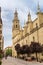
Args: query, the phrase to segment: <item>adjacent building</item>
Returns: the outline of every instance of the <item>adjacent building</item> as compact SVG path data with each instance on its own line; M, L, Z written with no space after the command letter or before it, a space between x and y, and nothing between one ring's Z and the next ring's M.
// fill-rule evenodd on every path
M3 51L4 43L4 39L2 31L3 29L3 25L1 15L1 6L0 8L0 47Z
M20 21L18 17L18 13L17 10L15 10L13 22L12 29L12 44L13 42L12 47L12 55L13 57L17 56L16 49L15 51L15 46L16 44L20 44L21 46L26 44L29 45L30 45L32 41L37 42L39 42L42 46L43 42L43 12L40 11L40 7L38 3L37 14L36 12L37 18L33 21L32 22L31 17L30 13L28 13L27 20L25 24L24 25L23 29L21 28L20 27L20 22L18 21Z

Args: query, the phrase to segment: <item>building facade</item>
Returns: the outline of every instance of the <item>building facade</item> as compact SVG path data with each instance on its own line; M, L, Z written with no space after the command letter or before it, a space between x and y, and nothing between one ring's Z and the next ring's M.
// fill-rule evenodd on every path
M42 46L43 42L43 12L40 11L40 7L38 3L37 16L37 18L33 21L31 20L31 16L29 12L27 19L27 20L23 28L24 29L20 28L20 22L19 22L17 10L15 10L13 23L12 28L12 43L13 41L12 48L12 55L13 57L17 56L17 54L15 50L15 46L16 44L20 44L21 46L26 44L29 45L30 45L32 41L40 43Z
M3 51L4 43L4 39L2 31L3 29L3 25L1 15L1 6L0 8L0 47Z

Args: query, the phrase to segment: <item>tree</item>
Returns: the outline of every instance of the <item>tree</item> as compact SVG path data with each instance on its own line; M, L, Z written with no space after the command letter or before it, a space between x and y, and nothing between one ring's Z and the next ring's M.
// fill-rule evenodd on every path
M36 58L38 62L37 52L38 53L40 53L42 51L41 46L39 43L35 42L31 42L30 46L31 50L32 53L36 53Z
M20 54L27 54L27 51L28 45L23 45L20 49Z
M25 54L29 54L30 52L30 47L27 45L23 45L21 48L21 53Z
M20 47L20 54L24 55L23 56L24 58L26 53L29 57L31 52L31 51L29 46L27 45L22 45L24 46Z
M12 49L9 49L9 47L6 51L6 56L9 56L7 55L12 56Z
M15 50L17 51L17 57L19 57L20 51L20 47L21 49L20 44L18 44L15 46Z
M30 56L31 52L31 50L30 46L26 45L26 50L25 50L27 55Z

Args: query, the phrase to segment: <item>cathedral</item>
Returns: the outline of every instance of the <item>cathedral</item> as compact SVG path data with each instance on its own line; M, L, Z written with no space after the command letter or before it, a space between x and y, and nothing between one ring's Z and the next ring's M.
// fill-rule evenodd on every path
M1 6L0 8L0 47L3 51L4 43L4 39L2 31L3 29L3 25L1 15Z
M43 42L43 12L41 12L39 4L38 3L37 11L36 16L37 14L37 18L33 21L32 22L30 13L28 13L27 20L25 24L24 25L23 29L21 28L20 27L20 21L18 17L18 13L17 10L15 10L13 22L12 29L12 55L13 57L17 56L17 54L15 50L15 46L16 44L20 44L21 46L26 44L29 45L30 45L32 41L40 43L42 46Z

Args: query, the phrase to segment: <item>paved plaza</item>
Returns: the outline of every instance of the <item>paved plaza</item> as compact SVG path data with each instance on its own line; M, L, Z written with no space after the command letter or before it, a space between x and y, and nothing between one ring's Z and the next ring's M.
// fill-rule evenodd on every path
M8 59L3 58L2 63L2 65L43 65L43 63L35 62L30 62L18 59L11 57L6 58Z

